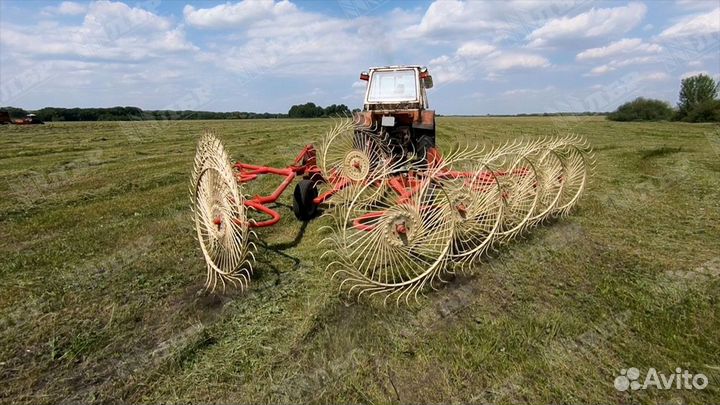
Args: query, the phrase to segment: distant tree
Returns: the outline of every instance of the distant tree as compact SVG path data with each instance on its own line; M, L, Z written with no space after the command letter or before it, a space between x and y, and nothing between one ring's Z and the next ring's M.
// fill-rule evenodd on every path
M679 95L678 112L677 119L686 119L694 108L699 105L716 99L718 95L718 87L713 78L705 74L699 74L683 79Z
M351 114L349 107L344 104L340 104L337 109L337 113L340 115L346 116L350 116Z
M288 117L293 118L306 118L329 117L345 116L350 115L350 110L346 105L342 104L339 105L333 104L325 108L317 105L309 101L308 103L291 106L288 112Z
M720 100L714 99L716 100L709 100L701 102L694 106L687 114L684 118L685 121L690 122L720 122Z
M673 116L673 110L669 103L661 100L649 99L639 97L636 99L626 103L618 107L616 111L608 115L608 119L615 121L649 121L670 120Z
M332 104L324 109L324 115L328 117L349 116L350 112L349 108L343 104L338 105Z
M0 107L0 110L8 112L9 116L12 118L24 118L28 113L28 111L24 110L25 109L9 106L5 107Z

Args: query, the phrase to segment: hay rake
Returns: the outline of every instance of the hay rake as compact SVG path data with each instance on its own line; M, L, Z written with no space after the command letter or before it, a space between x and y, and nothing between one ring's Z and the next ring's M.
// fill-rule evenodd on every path
M293 212L298 219L306 221L318 215L322 206L330 232L324 243L329 264L327 269L349 295L384 296L384 303L393 298L398 304L436 287L458 268L463 269L480 261L489 249L508 242L549 218L567 215L577 203L586 187L595 160L585 140L571 135L540 140L516 141L489 149L470 145L458 147L443 156L434 145L434 115L432 119L432 133L423 122L429 121L425 111L415 115L419 128L408 136L396 122L391 122L397 132L387 131L385 117L403 117L404 109L393 116L386 111L375 112L366 105L365 111L349 119L338 120L317 146L307 145L287 168L276 168L232 161L214 132L205 132L198 142L190 188L197 237L207 265L206 288L213 290L219 285L224 289L228 283L244 289L251 280L256 238L255 229L275 225L282 217L272 206L296 178L301 177L293 192ZM245 190L248 184L264 175L280 176L282 180L270 195L249 197ZM415 77L422 81L422 69L417 68Z
M307 145L288 168L274 168L231 161L222 144L212 132L206 132L198 143L191 189L197 236L207 264L207 288L214 290L218 284L232 283L244 289L251 279L255 228L272 226L280 220L280 214L270 207L297 177L304 177L294 192L294 208L326 206L324 216L329 217L331 236L324 241L329 246L325 254L335 256L329 267L348 293L395 296L397 301L415 296L427 287L434 288L457 264L466 265L478 262L489 248L505 243L547 219L568 214L585 189L592 164L592 155L586 143L578 137L564 137L526 142L514 142L488 150L466 147L452 151L442 158L435 148L424 158L408 153L404 159L394 158L386 141L358 129L355 123L345 119L329 132L319 150ZM261 175L282 175L283 180L271 195L248 198L244 186ZM250 210L265 215L263 220L249 219ZM304 220L309 210L295 209L296 217Z

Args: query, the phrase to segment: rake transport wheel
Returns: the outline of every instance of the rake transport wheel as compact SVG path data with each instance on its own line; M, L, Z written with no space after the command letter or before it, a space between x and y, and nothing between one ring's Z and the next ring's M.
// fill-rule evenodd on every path
M369 296L377 294L385 295L384 303L393 296L398 303L404 296L407 303L412 295L415 299L427 284L432 287L435 281L439 280L447 262L453 235L454 219L449 197L441 185L429 178L409 182L409 195L401 196L397 193L378 193L378 189L368 184L360 191L344 210L344 218L336 229L335 253L339 259L331 265L339 267L334 276L342 277L341 288L349 288L348 294L355 292L360 296L366 292ZM371 204L364 202L358 204L364 192L370 192L380 196Z
M443 179L442 184L449 197L455 218L455 223L452 248L450 254L451 259L457 262L468 263L475 261L490 246L496 233L501 227L505 204L503 198L501 185L495 173L483 164L472 163L467 161L453 163L453 170L462 175Z
M577 202L585 189L588 177L589 165L585 152L580 149L576 143L569 140L563 140L559 145L553 148L553 152L559 157L562 162L563 167L562 176L562 189L554 212L560 215L564 215L568 213Z
M204 154L196 158L192 177L191 198L197 236L207 267L206 288L214 291L219 281L223 288L228 282L234 285L239 284L242 290L248 284L252 270L249 238L250 234L249 225L244 199L234 175L230 159L221 143L213 134L208 132L201 138L198 148L198 154Z
M317 215L318 209L317 205L312 201L318 196L318 192L315 181L308 179L303 179L295 187L293 195L293 211L296 218L302 221L307 221L313 218Z

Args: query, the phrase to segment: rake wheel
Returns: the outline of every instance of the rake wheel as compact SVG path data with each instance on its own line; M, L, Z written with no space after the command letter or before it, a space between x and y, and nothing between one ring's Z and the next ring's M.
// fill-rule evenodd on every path
M534 163L538 175L535 190L538 200L533 215L529 220L530 225L537 224L552 215L557 205L563 190L563 174L564 168L563 163L559 156L554 152L553 148L557 143L554 141L543 141L536 144L532 152L528 155L528 159Z
M248 284L252 270L251 261L252 254L249 250L252 245L249 241L250 231L244 199L234 175L230 159L220 141L211 132L206 132L199 142L191 183L191 199L197 237L207 266L206 288L214 291L219 281L224 289L227 282L234 285L239 284L242 290Z
M582 144L573 139L564 140L556 147L553 150L563 163L562 181L563 185L562 190L555 211L560 215L566 215L578 201L582 194L586 186L591 165L589 161L588 152L582 149Z
M333 275L343 278L340 288L348 288L348 293L358 292L359 297L366 293L371 296L378 294L385 295L385 302L394 295L398 304L404 296L407 303L411 295L415 297L428 285L432 286L445 269L453 236L454 221L449 196L440 184L429 178L409 187L414 190L410 196L402 197L395 193L369 185L363 187L342 211L343 219L337 223L334 237L335 253L339 259L330 265L340 267ZM377 194L372 203L362 196L367 192Z
M453 169L466 174L465 176L442 179L443 187L447 191L455 217L455 224L452 249L450 255L453 260L459 262L471 262L477 259L491 244L496 233L501 227L505 203L503 199L501 186L496 174L485 165L467 161L453 163Z
M378 135L359 129L352 120L345 119L337 123L324 137L318 149L317 161L324 178L339 181L346 181L352 183L362 182L386 166L390 153L388 144L381 139Z
M496 242L505 242L520 233L528 227L532 216L536 209L538 202L538 194L536 190L538 179L537 169L531 160L526 157L530 152L527 145L517 144L508 144L492 152L485 159L487 166L493 170L499 182L502 198L505 205L503 213L502 223L495 235Z

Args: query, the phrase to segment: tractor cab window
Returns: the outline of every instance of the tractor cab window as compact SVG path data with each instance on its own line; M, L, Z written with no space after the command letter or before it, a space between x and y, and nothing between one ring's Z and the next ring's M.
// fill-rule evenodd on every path
M368 102L396 102L415 101L418 99L416 86L417 82L416 74L414 70L400 70L398 71L377 71L373 74L370 85L368 96Z

